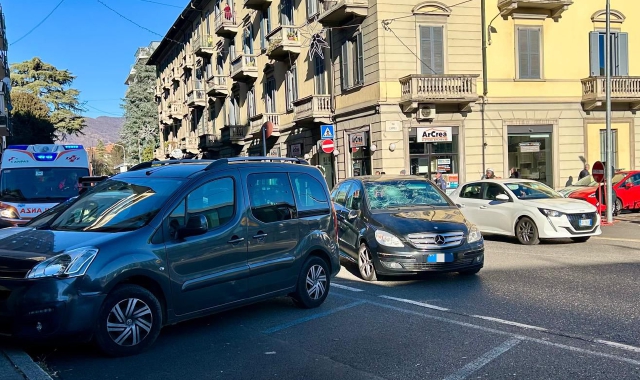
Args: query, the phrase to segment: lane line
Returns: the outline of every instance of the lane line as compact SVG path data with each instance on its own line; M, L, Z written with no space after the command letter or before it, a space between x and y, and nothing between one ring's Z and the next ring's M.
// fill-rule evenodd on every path
M551 342L546 340L513 333L505 331L447 318L437 316L402 308L378 302L370 301L363 301L366 303L388 309L412 315L424 317L424 318L437 321L474 329L480 331L517 338L524 341L533 342L579 353L600 357L627 363L640 367L640 361L627 358L622 356L593 351L563 344ZM334 296L354 300L360 299L350 296L334 293ZM571 338L566 336L566 338Z
M597 339L596 342L613 347L622 349L634 352L640 353L640 347L637 347L620 343L616 342L609 341Z
M449 311L450 309L437 306L429 304L411 300L407 299L393 297L384 295L381 295L378 297L388 299L415 305L420 306L426 308L442 311Z
M625 242L633 242L640 243L640 239L620 238L615 238L598 236L594 236L593 239L602 240L616 241Z
M289 322L278 325L262 331L262 333L266 334L270 334L307 322L330 315L341 311L349 309L353 307L361 305L366 303L367 301L363 300L360 300L332 309L305 317L294 320Z
M455 373L445 378L445 380L463 380L465 379L489 363L520 343L522 340L514 337L504 342L500 345L488 351L478 358L465 366Z
M523 328L527 329L531 329L544 332L548 331L547 329L540 327L521 323L497 318L479 315L470 315L470 317L472 317L486 320L495 322L509 325Z
M354 292L363 292L364 290L348 286L335 283L331 283L331 286L341 289L348 290Z

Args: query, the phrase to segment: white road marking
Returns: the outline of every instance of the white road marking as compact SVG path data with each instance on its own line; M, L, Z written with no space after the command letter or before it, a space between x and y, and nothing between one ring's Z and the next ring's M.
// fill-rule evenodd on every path
M331 286L341 289L347 290L355 292L362 292L363 290L339 284L335 283L331 283Z
M389 296L381 295L379 297L383 298L397 301L411 304L431 309L442 311L449 311L450 309L424 303L407 299L393 297Z
M640 353L640 347L633 346L620 343L603 340L595 340L596 342L609 346L626 350Z
M455 373L445 378L445 380L461 380L465 379L481 368L483 367L521 342L521 339L515 337L506 341L500 345L492 349L468 364Z
M620 238L614 238L608 237L596 236L592 238L594 239L601 240L606 240L624 242L633 242L640 243L640 239Z
M547 329L540 327L535 326L502 319L485 316L479 315L469 315L472 317L486 320L495 322L509 325L523 328L536 330L539 331L548 331Z

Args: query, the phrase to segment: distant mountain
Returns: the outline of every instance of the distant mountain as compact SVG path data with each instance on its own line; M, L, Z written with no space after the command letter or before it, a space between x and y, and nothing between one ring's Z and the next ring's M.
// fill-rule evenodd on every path
M86 147L97 146L98 140L102 140L104 144L113 143L117 143L120 139L119 135L125 119L121 117L115 117L101 116L96 118L85 118L86 124L87 125L83 130L83 134L76 136L72 135L66 136L64 143L82 144Z

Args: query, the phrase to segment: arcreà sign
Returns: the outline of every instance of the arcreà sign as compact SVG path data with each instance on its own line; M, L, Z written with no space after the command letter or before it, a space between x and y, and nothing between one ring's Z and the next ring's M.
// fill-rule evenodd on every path
M431 128L417 128L417 142L452 142L452 127L433 127Z

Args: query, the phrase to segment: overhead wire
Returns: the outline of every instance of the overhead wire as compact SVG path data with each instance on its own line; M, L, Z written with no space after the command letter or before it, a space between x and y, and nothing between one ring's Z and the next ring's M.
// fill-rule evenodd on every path
M169 7L179 8L181 9L184 7L180 6L171 4L168 4L160 2L148 0L140 0L138 1L149 3L166 6Z
M9 44L13 45L19 42L28 36L46 21L62 4L65 0L61 0L43 19L30 30L25 34L16 40Z

